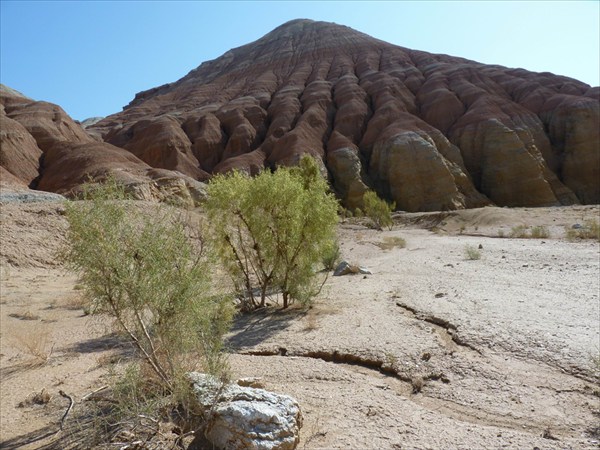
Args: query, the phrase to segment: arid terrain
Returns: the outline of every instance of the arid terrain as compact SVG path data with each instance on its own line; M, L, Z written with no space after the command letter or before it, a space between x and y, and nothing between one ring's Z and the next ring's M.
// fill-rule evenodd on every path
M352 220L339 224L339 235L342 258L369 268L373 275L352 275L329 278L311 310L274 308L237 318L229 338L233 376L261 377L266 389L296 397L305 416L299 448L457 448L572 449L599 448L600 394L598 359L600 350L600 249L597 241L567 241L564 230L600 216L599 206L571 206L550 208L485 208L439 213L396 213L394 229L378 232ZM83 397L106 384L111 367L127 356L127 350L112 333L107 320L85 314L77 278L65 270L55 255L64 242L66 226L61 203L9 203L1 205L0 242L1 273L0 340L1 448L41 448L62 437L56 432L69 402L59 391L71 396L76 402L68 422L76 419ZM551 236L534 240L504 237L517 225L546 225ZM480 259L467 259L466 246L480 253ZM405 248L396 245L401 237L407 242Z

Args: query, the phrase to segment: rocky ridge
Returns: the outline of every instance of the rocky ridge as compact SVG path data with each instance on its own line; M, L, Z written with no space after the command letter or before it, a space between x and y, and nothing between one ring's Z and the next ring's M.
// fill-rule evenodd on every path
M93 137L71 118L58 106L50 103L35 101L3 85L0 89L0 118L2 126L0 137L0 187L8 193L0 195L0 201L30 201L39 197L27 188L75 196L83 183L92 180L101 180L110 174L123 183L139 199L168 199L186 204L196 204L204 195L204 187L202 183L181 173L152 168L129 152Z
M345 205L352 208L362 205L362 195L369 187L397 204L398 209L410 211L461 209L493 204L500 206L545 206L600 202L600 89L566 77L484 64L446 55L437 55L396 46L336 24L300 19L283 24L257 41L232 50L214 60L203 63L180 80L139 93L125 109L83 129L52 109L60 124L57 140L75 142L55 147L51 153L40 132L32 133L38 150L28 138L22 162L6 164L3 150L2 166L20 167L9 171L27 184L42 170L37 188L63 192L79 183L83 175L102 167L121 168L131 175L137 170L165 169L202 182L214 174L236 169L255 174L264 169L295 164L304 152L316 156ZM45 160L67 168L70 179L60 180L51 166L35 166L42 150ZM48 127L50 114L36 101L42 131ZM23 125L22 116L10 104L5 116ZM85 149L88 167L75 161L73 154Z

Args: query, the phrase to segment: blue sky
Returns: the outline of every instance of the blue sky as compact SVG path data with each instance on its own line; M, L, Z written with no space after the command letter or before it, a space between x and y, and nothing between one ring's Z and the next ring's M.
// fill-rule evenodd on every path
M284 2L266 1L214 2L36 1L32 2L0 0L0 81L34 99L57 103L77 120L119 112L140 91L177 80L204 61L216 58L228 50L255 40L286 21L297 18L320 20L346 25L380 39L409 48L464 57L481 62L569 76L595 86L600 85L600 1L545 1L390 2Z

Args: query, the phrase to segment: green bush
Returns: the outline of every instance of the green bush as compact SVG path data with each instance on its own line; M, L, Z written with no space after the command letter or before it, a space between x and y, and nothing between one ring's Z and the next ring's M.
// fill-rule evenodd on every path
M339 245L337 240L332 240L330 245L325 248L322 257L322 262L325 270L330 271L334 270L337 265L341 259L341 255Z
M158 205L150 211L145 211L127 198L123 188L111 179L103 186L84 190L83 201L67 203L66 216L69 223L68 239L69 245L64 255L71 268L79 273L84 292L91 303L91 313L105 313L115 319L119 329L136 348L146 375L146 385L153 386L150 390L158 395L173 394L179 389L178 382L186 371L198 369L198 361L202 362L202 370L217 375L225 373L226 365L222 350L222 337L228 331L232 313L231 302L221 296L210 296L210 283L206 259L198 242L194 245L184 221L179 219L172 208Z
M471 260L477 260L481 259L481 252L475 247L470 245L466 245L468 246L465 246L465 253L466 259Z
M536 239L545 238L549 238L550 234L548 228L544 226L536 226L531 229L530 233L530 237Z
M367 191L363 197L364 214L372 220L374 227L381 231L384 226L391 229L393 222L391 214L395 208L395 203L389 203L382 199L380 199L374 191Z
M249 310L264 306L267 294L273 290L282 292L284 309L295 299L306 303L319 291L315 282L315 268L334 241L337 219L338 202L329 191L327 183L320 174L317 164L312 158L306 156L301 159L299 167L291 168L280 168L274 172L264 171L253 179L239 172L214 177L209 184L206 207L217 253L230 275L239 294L242 309Z
M530 230L528 226L523 225L519 225L512 228L509 236L513 238L522 238L527 239L531 238L535 239L546 238L550 237L550 233L547 227L543 226L534 226ZM502 237L505 235L503 233Z
M511 230L509 236L513 238L527 238L528 236L528 227L524 225L517 225L519 226L514 226Z

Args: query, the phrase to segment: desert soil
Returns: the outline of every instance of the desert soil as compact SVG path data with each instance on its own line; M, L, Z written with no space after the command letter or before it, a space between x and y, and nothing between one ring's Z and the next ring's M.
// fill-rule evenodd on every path
M312 308L283 311L275 308L237 318L229 338L233 376L261 377L267 389L296 397L305 416L299 448L497 448L532 449L599 448L600 392L598 366L593 363L600 353L600 252L598 241L570 242L564 238L565 227L600 217L598 205L554 208L487 208L446 213L397 214L393 229L379 232L353 222L340 223L339 235L342 257L369 269L373 274L330 277ZM74 398L76 411L83 396L105 384L112 363L128 355L105 319L85 315L78 280L62 266L55 255L64 242L66 226L61 203L2 203L0 221L1 300L0 305L0 448L39 448L51 442L70 400L58 394L60 390ZM551 237L542 239L499 238L517 225L547 225ZM470 261L464 254L467 245L479 250L482 258ZM398 236L406 240L406 248L389 247ZM49 395L41 406L32 401L43 391Z

